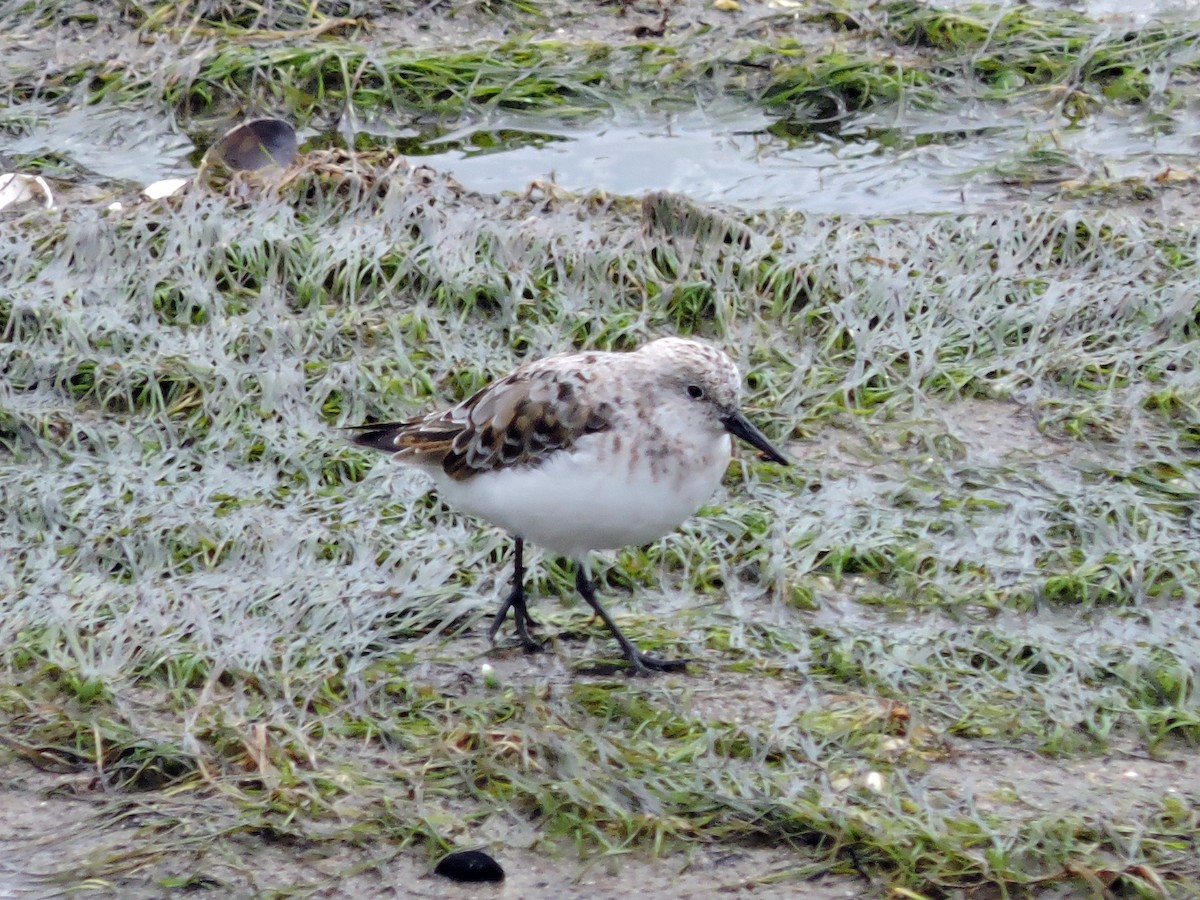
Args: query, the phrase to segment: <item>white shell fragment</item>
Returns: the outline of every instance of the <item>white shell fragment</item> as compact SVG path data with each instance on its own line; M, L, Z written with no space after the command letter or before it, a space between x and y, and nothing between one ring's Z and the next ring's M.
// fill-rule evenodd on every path
M160 199L171 196L178 192L189 183L189 179L171 178L154 182L146 186L141 192L144 197L153 200Z
M497 689L500 685L500 681L493 666L485 662L481 667L481 672L485 685L490 689Z
M0 173L0 210L13 205L37 200L40 194L47 209L53 208L54 204L53 194L47 182L40 176L33 176L17 173Z

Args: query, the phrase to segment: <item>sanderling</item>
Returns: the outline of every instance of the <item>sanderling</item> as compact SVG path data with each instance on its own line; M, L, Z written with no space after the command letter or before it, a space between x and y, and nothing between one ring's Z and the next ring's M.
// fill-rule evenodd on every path
M636 673L682 668L687 660L663 660L640 652L599 604L588 568L589 552L648 543L675 529L713 495L727 468L736 436L759 450L763 459L786 465L787 461L739 409L740 377L734 362L721 351L698 341L669 337L652 342L633 352L579 352L556 355L527 363L452 408L409 421L361 426L354 440L361 445L393 453L396 460L428 472L446 503L502 527L515 537L513 586L495 617L488 636L493 640L511 608L519 640L529 651L541 647L527 629L535 624L526 607L523 552L526 540L575 561L577 590L610 630Z

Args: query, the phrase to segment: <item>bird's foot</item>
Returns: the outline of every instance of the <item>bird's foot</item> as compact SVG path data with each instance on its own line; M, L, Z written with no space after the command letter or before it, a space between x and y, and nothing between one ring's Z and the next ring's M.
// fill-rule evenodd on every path
M520 615L516 615L516 628L518 640L526 652L531 654L542 651L545 648L543 643L532 637L529 632L526 626L526 622ZM527 624L537 624L531 621Z
M543 649L543 645L529 634L529 628L539 626L528 612L523 589L515 588L503 601L493 620L488 633L489 641L494 642L498 633L506 618L510 609L514 610L514 619L518 640L527 653L534 653Z
M635 651L628 655L630 667L630 674L642 677L648 677L655 672L674 671L683 671L692 660L686 659L670 660Z

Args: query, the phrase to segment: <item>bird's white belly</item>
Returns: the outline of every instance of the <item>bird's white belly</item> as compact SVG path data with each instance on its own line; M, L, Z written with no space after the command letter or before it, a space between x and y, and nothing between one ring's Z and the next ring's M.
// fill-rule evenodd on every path
M610 549L647 543L675 529L711 497L720 482L730 458L731 442L724 434L705 449L654 467L647 458L633 464L621 454L598 457L585 452L561 452L539 465L485 472L465 481L454 481L440 472L434 474L441 497L452 506L482 518L555 553L578 558L590 550Z

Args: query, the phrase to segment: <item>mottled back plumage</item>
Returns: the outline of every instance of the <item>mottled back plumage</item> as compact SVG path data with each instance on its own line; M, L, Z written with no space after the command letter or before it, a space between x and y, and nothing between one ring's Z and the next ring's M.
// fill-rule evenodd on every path
M608 402L588 402L584 396L585 380L563 376L562 372L546 365L553 357L526 365L505 378L488 385L452 409L405 422L369 426L354 438L356 443L399 454L400 458L426 467L439 467L452 478L461 482L483 471L537 464L555 451L570 448L581 436L607 430L612 424L612 408Z

